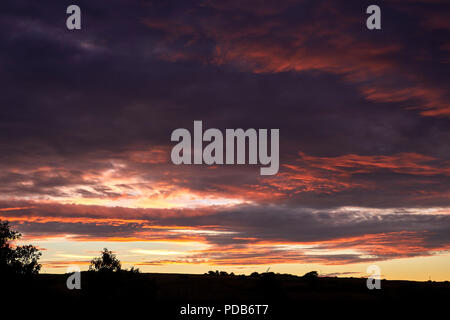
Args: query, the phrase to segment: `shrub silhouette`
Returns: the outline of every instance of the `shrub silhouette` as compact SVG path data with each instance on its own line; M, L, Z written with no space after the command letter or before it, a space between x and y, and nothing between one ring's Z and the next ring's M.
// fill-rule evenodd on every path
M217 271L209 271L203 275L218 276L233 276L236 275L232 272L233 273L228 273L225 271L221 271L215 270Z
M136 274L140 273L140 269L134 266L132 266L129 271L131 273Z
M22 235L18 232L11 229L8 222L0 222L0 274L15 274L26 275L37 274L40 270L41 266L38 262L41 254L37 248L31 245L11 247L10 242L21 238Z
M91 260L89 268L89 271L108 272L116 272L121 271L121 262L117 259L115 254L114 254L106 248L105 247L101 253L101 257L98 257Z
M303 278L306 279L310 280L317 279L318 277L318 272L316 271L313 271L309 272L303 275Z

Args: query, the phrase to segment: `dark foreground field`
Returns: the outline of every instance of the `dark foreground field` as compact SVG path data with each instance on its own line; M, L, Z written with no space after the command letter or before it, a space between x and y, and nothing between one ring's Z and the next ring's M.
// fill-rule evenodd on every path
M87 312L112 313L124 310L129 313L144 312L144 319L295 319L306 318L308 310L317 316L338 314L353 315L377 315L414 313L418 310L429 309L447 308L450 297L450 282L381 281L381 290L369 290L366 286L366 279L358 278L317 278L307 279L290 275L264 274L252 277L248 276L195 275L181 274L107 274L83 272L81 276L81 290L68 290L66 286L67 275L43 274L27 279L18 279L10 278L2 280L2 292L8 292L7 298L3 300L4 304L22 302L27 306L37 301L41 311L48 312L55 308L64 308L72 312ZM213 315L184 315L180 313L189 305L191 311L193 306L199 313L198 307L215 307ZM224 313L227 305L244 305L253 310L253 314L233 314L230 308ZM268 305L267 311L263 314L265 308L256 305Z

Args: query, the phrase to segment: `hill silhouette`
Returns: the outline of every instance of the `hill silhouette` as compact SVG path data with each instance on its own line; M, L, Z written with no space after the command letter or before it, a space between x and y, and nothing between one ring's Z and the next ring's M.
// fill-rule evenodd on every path
M108 306L109 311L124 309L130 312L138 311L149 312L158 319L206 319L207 315L181 316L180 311L183 306L213 306L217 309L221 309L222 313L215 313L210 319L230 319L230 315L223 315L224 304L249 305L266 304L270 307L265 315L257 315L235 316L231 319L289 319L296 315L312 311L317 317L339 313L358 314L362 312L378 312L387 308L393 312L397 310L399 314L412 313L417 309L432 306L445 306L450 296L450 282L382 281L382 290L367 290L365 278L300 277L286 274L265 273L261 274L255 273L249 276L213 273L201 275L189 274L165 274L122 272L107 273L103 272L81 272L81 290L69 290L65 284L69 274L37 274L25 279L20 277L3 279L2 283L6 285L11 299L19 297L24 301L32 301L42 305L51 301L52 305L60 305L80 311L91 306Z

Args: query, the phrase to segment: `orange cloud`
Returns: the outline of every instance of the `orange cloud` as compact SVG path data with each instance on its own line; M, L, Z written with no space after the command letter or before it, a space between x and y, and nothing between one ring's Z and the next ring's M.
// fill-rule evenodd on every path
M339 172L345 174L365 173L372 172L378 169L386 169L394 172L415 175L450 175L450 164L444 161L428 156L415 153L402 153L391 155L382 155L366 156L351 154L334 157L313 157L300 152L301 161L303 161L310 166L330 171ZM442 161L444 165L443 167L438 166Z
M262 19L255 19L253 24L239 21L238 26L231 27L233 14L245 12L246 5L236 4L219 5L208 0L202 6L214 10L210 18L196 18L197 10L193 9L183 18L171 21L159 19L146 19L144 23L150 28L163 32L165 36L161 58L172 61L183 60L198 60L204 63L217 65L232 64L242 69L256 73L266 73L318 71L336 74L359 86L360 90L369 100L381 102L402 102L405 106L420 109L423 116L450 116L450 106L446 90L425 82L421 73L400 63L398 57L406 50L399 41L388 40L382 44L371 41L371 37L363 38L352 31L361 29L361 18L346 14L337 4L327 1L318 3L309 13L312 17L305 22L300 19L295 22L283 18L283 11L288 9L291 3L275 8L269 5L255 6L251 12L257 16L260 8L262 15L267 14L270 18ZM433 11L423 19L420 13L412 11L415 18L432 29L441 28L448 29L448 21L442 13ZM196 55L192 49L195 43L206 39L215 43L214 50L210 56ZM169 49L171 43L187 38L189 39L183 49Z

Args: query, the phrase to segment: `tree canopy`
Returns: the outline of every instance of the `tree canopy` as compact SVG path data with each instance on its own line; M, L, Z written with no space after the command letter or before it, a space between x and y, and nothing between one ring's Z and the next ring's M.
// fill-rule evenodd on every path
M90 271L113 272L116 272L121 271L121 263L115 254L114 254L106 248L104 248L102 252L100 257L95 258L91 260L89 268Z
M18 274L27 275L39 273L42 265L38 263L41 253L37 248L31 245L19 246L13 246L11 243L16 240L20 239L22 235L18 232L12 229L7 221L4 222L0 221L0 273L11 274Z

